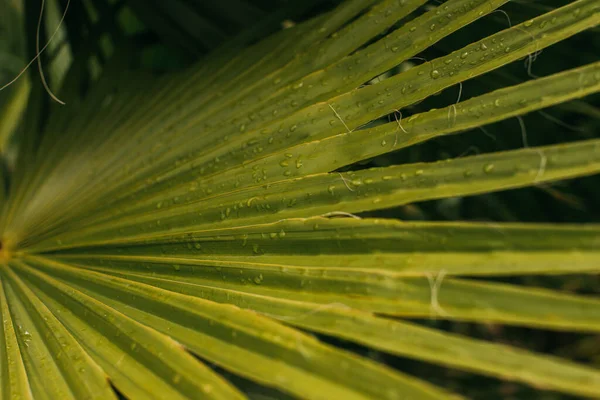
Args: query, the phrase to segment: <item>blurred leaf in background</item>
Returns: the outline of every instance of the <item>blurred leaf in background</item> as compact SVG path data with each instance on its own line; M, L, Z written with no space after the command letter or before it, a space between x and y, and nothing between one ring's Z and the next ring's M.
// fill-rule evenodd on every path
M0 87L4 86L22 71L25 65L24 58L24 34L22 20L22 8L20 0L0 2ZM29 81L27 76L5 88L0 93L0 137L0 153L6 158L11 136L19 122L21 113L26 104L29 88Z

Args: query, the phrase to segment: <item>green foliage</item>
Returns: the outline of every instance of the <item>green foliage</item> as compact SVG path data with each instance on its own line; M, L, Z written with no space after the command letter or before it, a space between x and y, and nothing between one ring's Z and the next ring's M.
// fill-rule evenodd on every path
M584 62L522 82L507 67L524 58L531 64L540 51L596 28L600 21L600 3L596 0L578 0L559 7L513 2L513 26L500 28L503 16L495 11L507 0L454 0L428 4L423 0L366 0L289 2L226 0L219 1L109 2L98 0L73 3L60 34L66 41L53 49L51 85L67 106L50 103L35 74L25 111L26 84L4 104L0 130L5 138L19 125L19 155L1 175L0 362L1 398L13 399L165 399L214 398L399 399L462 398L445 387L360 353L360 348L573 395L600 396L600 371L584 363L443 330L418 321L430 319L590 333L600 332L600 300L592 296L518 284L518 276L598 275L600 263L600 225L473 221L406 221L367 217L375 213L419 202L457 198L532 186L554 193L553 181L596 175L600 169L600 143L593 124L578 140L560 140L530 147L525 129L517 132L524 143L505 147L509 132L498 138L499 151L475 155L414 160L410 151L442 141L474 136L472 130L515 117L555 106L597 119L598 109L586 99L600 91L600 61L583 54ZM474 23L493 27L479 39ZM35 41L35 26L28 25L29 48ZM408 154L408 162L385 162ZM462 86L477 83L468 95Z

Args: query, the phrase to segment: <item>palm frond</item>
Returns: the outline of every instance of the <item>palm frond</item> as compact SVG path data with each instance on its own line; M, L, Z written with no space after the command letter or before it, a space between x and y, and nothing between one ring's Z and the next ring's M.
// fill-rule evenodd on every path
M493 27L505 22L498 10L507 0L451 0L434 5L422 0L324 1L290 2L228 0L212 4L198 1L107 2L96 0L77 3L66 20L65 43L52 50L71 54L52 79L67 107L48 106L42 87L34 79L25 112L26 86L3 110L9 121L0 127L0 137L10 134L23 117L18 158L0 175L1 229L0 310L3 322L0 345L2 398L82 399L247 398L241 378L275 389L279 395L310 399L436 399L461 397L418 376L352 351L353 346L574 395L593 397L600 393L600 371L586 364L422 325L422 319L493 324L595 334L600 330L600 300L593 296L525 285L507 278L533 276L597 275L600 270L600 226L593 224L536 224L474 221L403 221L367 217L370 213L425 201L453 199L531 186L559 195L550 182L593 176L600 171L600 140L594 134L529 147L524 132L503 131L499 142L521 133L525 147L499 146L500 151L443 160L360 166L361 162L411 151L414 145L471 137L470 130L559 105L593 118L597 107L587 99L600 90L600 63L597 59L522 82L503 67L535 55L600 24L600 5L597 0L577 0L556 8L515 2L521 22L477 39L468 25L494 20ZM182 71L144 68L148 49L193 63ZM439 106L430 104L458 85L459 98ZM463 84L480 83L478 92L463 100ZM352 344L334 345L331 337Z

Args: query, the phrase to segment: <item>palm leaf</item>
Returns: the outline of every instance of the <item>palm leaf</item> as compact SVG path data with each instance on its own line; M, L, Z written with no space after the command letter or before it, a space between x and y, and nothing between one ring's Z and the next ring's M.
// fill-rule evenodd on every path
M591 224L408 221L368 218L368 213L419 202L462 197L532 186L546 189L554 181L596 175L600 169L600 140L591 136L567 143L555 143L443 160L360 167L356 163L436 140L468 137L467 131L563 103L591 116L595 107L581 98L600 92L600 62L591 62L521 83L499 69L599 25L600 6L596 0L579 0L540 11L528 3L516 7L524 22L436 55L462 34L508 1L450 0L435 6L420 0L342 1L332 9L318 0L273 8L275 2L230 0L216 4L193 1L113 3L99 0L75 6L66 26L73 57L59 92L67 107L50 106L35 78L24 113L18 158L2 176L0 307L3 322L0 345L2 397L11 398L244 398L251 395L237 378L273 388L275 395L311 399L460 398L431 382L355 352L355 346L564 393L592 397L600 395L600 371L582 363L422 325L421 319L497 324L586 333L600 332L600 301L592 296L518 284L506 277L542 275L598 274L600 262L600 226ZM132 37L119 18L138 23L147 35L160 39L149 46L200 60L183 71L156 73L135 65L137 46L147 46L147 38ZM507 84L437 109L427 103L446 88L503 76ZM10 120L0 130L4 138L18 125L26 86L4 111ZM406 63L431 47L435 56L415 67ZM276 29L283 17L298 20L285 30ZM84 49L78 30L97 45ZM353 345L331 344L332 336Z

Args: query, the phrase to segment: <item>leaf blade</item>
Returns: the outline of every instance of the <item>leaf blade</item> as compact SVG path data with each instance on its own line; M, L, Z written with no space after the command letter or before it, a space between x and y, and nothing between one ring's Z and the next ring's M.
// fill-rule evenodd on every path
M0 352L2 355L2 360L1 364L2 370L0 374L2 381L1 389L3 398L28 399L33 399L32 395L19 345L17 339L13 320L12 320L5 291L5 285L3 281L0 284L0 296L1 312L3 321L2 328L2 348Z
M201 356L235 372L304 398L325 399L338 395L343 395L350 399L383 398L393 398L401 393L412 393L420 398L447 398L446 393L430 385L353 355L325 346L301 333L264 318L225 306L178 294L94 272L75 269L64 264L32 257L31 261L39 268L74 286L97 293L102 299L126 314L141 320L160 331L166 330ZM344 372L331 367L341 365L344 371L348 369L360 370L363 381L352 383L352 378ZM153 302L145 294L156 293L162 299L163 305ZM199 318L212 320L199 329ZM121 298L117 293L127 293L127 305ZM226 352L219 341L230 342ZM231 331L227 335L221 326ZM261 345L253 344L256 340L260 340Z
M89 297L34 270L23 263L15 261L12 266L18 271L19 275L40 290L40 296L45 303L93 358L109 375L115 385L127 395L145 398L162 398L167 395L174 399L201 398L244 398L240 394L183 350L180 345L130 319ZM71 306L64 307L70 302ZM79 303L75 307L74 301Z
M241 287L233 287L200 280L186 279L181 275L185 269L185 260L179 260L182 264L180 270L162 273L153 268L151 273L129 272L117 265L95 269L126 279L144 283L188 295L236 305L253 310L291 325L338 337L391 353L510 380L517 380L537 387L584 395L594 395L600 392L600 372L590 368L504 345L495 344L438 331L402 321L388 320L356 309L346 303L344 298L330 299L320 299L317 293L293 301L289 295L279 295L260 290L248 291ZM148 271L147 266L140 266L142 270ZM110 298L104 297L105 301L111 302ZM265 283L269 278L265 275Z
M64 389L71 393L70 398L79 399L116 399L115 395L110 386L104 373L99 367L78 344L75 340L35 295L14 273L11 269L7 268L4 274L5 279L10 282L11 292L22 300L23 307L20 312L26 312L36 329L37 337L33 332L29 334L29 339L24 339L25 348L29 348L31 341L42 339L54 365L59 374L55 376L54 381L64 381L65 385ZM52 376L52 372L40 365L43 369L33 373L46 378ZM47 384L37 391L47 392L52 397L52 392Z
M589 140L567 144L523 149L461 158L433 163L410 164L345 173L317 174L301 178L281 181L264 187L250 187L225 196L180 206L174 205L165 210L160 210L127 219L112 221L79 231L73 230L67 235L57 235L52 242L44 241L26 250L44 251L113 243L137 243L202 230L276 221L286 218L314 216L335 212L354 213L407 204L412 202L469 195L520 187L573 177L591 175L600 171L600 140Z

